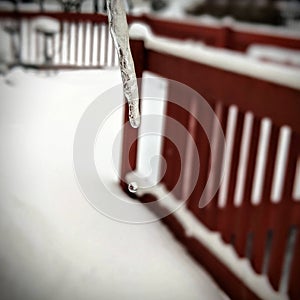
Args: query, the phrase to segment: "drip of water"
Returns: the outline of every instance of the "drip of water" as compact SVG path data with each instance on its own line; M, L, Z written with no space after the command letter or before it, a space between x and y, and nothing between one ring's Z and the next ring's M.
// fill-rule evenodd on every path
M116 49L118 54L119 62L123 84L123 88L124 96L129 106L129 119L130 123L133 128L138 128L140 124L139 100L137 80L132 55L130 50L128 26L127 22L125 9L122 0L107 0L107 8L109 23L110 32Z
M134 193L136 193L138 190L138 186L136 182L132 182L128 184L128 188L129 192Z

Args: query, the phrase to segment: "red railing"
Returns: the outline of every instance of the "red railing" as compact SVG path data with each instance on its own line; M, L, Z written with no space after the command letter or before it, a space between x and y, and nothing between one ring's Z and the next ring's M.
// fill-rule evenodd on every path
M43 12L0 12L0 22L2 25L11 20L18 22L20 28L18 32L20 47L20 59L19 64L50 68L91 68L114 67L117 65L117 61L108 30L107 23L107 16L101 14L79 13ZM264 32L259 33L243 31L227 26L211 26L194 23L172 21L160 19L146 15L139 16L128 16L128 23L139 21L149 25L152 31L158 35L179 39L191 39L204 42L208 45L221 48L226 48L238 51L246 51L249 45L256 43L262 43L266 45L282 46L293 49L300 49L300 37L292 37ZM53 46L56 55L51 64L45 63L43 56L43 48L46 43L42 34L35 29L34 21L40 17L48 17L58 21L60 29L53 36L49 37L50 42Z
M211 230L220 232L224 242L232 244L239 256L248 258L256 273L266 275L274 289L278 291L283 280L287 280L289 299L299 299L300 289L297 282L300 277L300 236L299 232L300 222L300 203L293 198L293 193L297 163L300 156L300 125L299 121L300 109L300 90L290 87L235 73L186 59L145 48L142 41L132 41L132 48L138 76L142 77L143 71L149 71L165 78L178 81L192 88L203 96L217 114L225 135L230 111L233 106L238 108L231 156L232 160L228 175L228 189L225 205L221 206L218 193L206 208L199 209L198 204L210 172L210 147L207 137L202 128L189 112L197 110L197 104L175 86L169 85L167 99L184 101L187 108L183 109L168 101L166 116L181 123L193 137L198 149L198 153L201 163L201 167L196 187L188 200L188 208L197 218ZM174 216L168 216L163 221L168 224L178 238L212 275L229 296L233 299L258 299L255 293L251 291L204 247L196 239L186 236L185 231ZM167 120L165 124L163 136L174 137L176 146L165 139L163 143L162 154L168 167L161 182L179 199L183 196L183 182L180 182L174 190L182 168L176 147L184 151L187 146L187 138L172 131L172 124ZM271 126L268 151L265 157L265 174L263 178L262 195L259 203L253 204L251 197L262 132L263 123L266 118L271 120ZM271 192L274 179L276 160L279 154L280 135L286 126L290 129L291 136L288 148L287 163L284 171L283 190L277 202L272 201ZM234 204L235 190L237 186L246 115L250 113L253 119L249 139L250 143L246 167L244 192L241 205ZM122 174L123 178L131 169L135 169L138 149L138 140L131 146L127 142L137 138L137 131L125 125L124 136L123 153L130 153L130 157L123 157ZM154 201L153 196L147 195L141 201ZM186 163L193 161L193 157L184 157ZM193 169L184 172L184 177L193 172ZM122 183L123 188L126 189L126 184ZM217 143L217 137L213 137ZM220 153L225 149L219 149Z
M291 299L298 299L300 292L298 281L300 277L300 239L299 235L300 217L300 203L295 201L292 194L296 165L300 152L299 134L300 96L299 90L184 59L145 48L142 41L132 41L132 49L138 78L142 76L144 71L148 70L161 76L184 83L202 95L216 111L225 134L231 107L236 105L238 109L232 156L234 159L230 167L226 205L221 207L218 202L219 193L204 209L198 209L198 202L204 188L210 168L210 149L207 138L201 127L188 112L191 105L198 106L190 99L186 99L186 110L179 110L169 102L166 115L175 119L188 129L193 137L197 146L201 163L201 170L196 187L189 200L188 208L196 217L210 229L220 232L224 241L232 244L241 257L248 257L256 272L266 274L275 290L278 291L287 255L292 252L292 261L289 273L288 290ZM27 52L32 51L33 61L31 65L50 68L71 68L109 67L117 64L107 28L107 17L99 14L53 13L14 13L0 12L1 22L13 19L23 24L27 22L28 37L36 30L29 25L36 17L45 16L58 20L60 29L53 43L58 45L59 54L51 66L36 60L37 50L29 42ZM141 21L149 25L154 33L172 38L202 40L208 45L242 51L254 42L300 49L300 39L268 34L258 34L240 31L227 27L213 27L162 20L147 16L128 17L129 22ZM194 256L212 275L224 290L233 299L258 299L255 293L217 259L196 239L186 236L185 231L173 215L162 220L172 228L175 234ZM291 138L283 188L280 201L276 204L271 201L271 192L278 146L282 126L290 126ZM255 206L251 201L251 192L253 183L263 118L269 118L272 122L265 168L261 201ZM251 112L253 119L250 141L250 146L242 205L238 206L234 205L234 193L237 183L240 160L240 150L243 139L246 112ZM161 182L171 191L181 169L176 165L176 152L166 139L163 145L162 154L169 166ZM123 153L130 153L130 158L122 157L122 179L130 169L135 169L138 147L138 140L131 146L125 142L138 136L136 130L125 125ZM169 86L169 97L178 97L176 87ZM173 135L167 121L165 127L166 136ZM179 188L174 193L180 199L183 184L179 184ZM286 251L287 245L292 245L293 251ZM78 42L78 29L81 33L81 43ZM183 148L185 136L181 140ZM88 25L91 30L85 30ZM127 110L124 118L127 120ZM294 244L289 243L294 238Z
M12 62L26 66L63 69L61 68L99 68L116 67L118 64L116 55L108 28L107 23L107 19L106 15L96 14L63 13L39 12L28 12L16 13L0 12L0 21L2 25L8 24L12 20L18 23L19 29L17 33L19 37L20 62ZM49 37L50 43L53 47L52 52L54 52L51 63L46 63L43 56L45 44L43 33L35 27L35 21L43 16L57 21L60 29Z

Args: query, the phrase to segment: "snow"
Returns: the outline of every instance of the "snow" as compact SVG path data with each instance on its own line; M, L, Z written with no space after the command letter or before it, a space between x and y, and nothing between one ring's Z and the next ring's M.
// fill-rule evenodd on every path
M262 33L278 36L289 36L295 38L300 38L299 27L299 21L288 19L285 25L281 26L276 26L261 24L253 24L236 20L230 16L226 16L222 18L217 18L210 15L206 15L194 16L185 14L185 9L201 1L189 0L184 1L180 0L170 0L167 8L157 12L153 12L150 7L150 2L147 1L139 4L134 8L133 13L139 15L144 13L149 14L155 18L164 18L178 21L178 22L182 21L186 23L190 23L206 25L216 27L226 26L231 28L236 31L257 33L258 31ZM280 6L284 14L289 10L294 12L300 9L300 5L298 3L293 3L288 2ZM291 7L295 4L295 7Z
M48 32L52 33L51 32L55 33L59 32L60 26L59 21L53 18L47 17L39 17L34 20L34 24L35 28L41 31Z
M286 48L282 47L278 47L266 45L258 44L252 44L247 50L247 54L251 57L255 58L259 60L263 60L276 63L283 64L296 67L300 67L300 50L293 50Z
M131 26L130 31L131 38L144 40L146 48L162 53L168 54L221 69L255 78L257 78L296 89L300 89L300 71L295 69L295 68L266 63L262 63L248 56L238 52L225 49L220 49L204 45L198 42L190 41L182 41L155 36L149 27L143 24L136 23Z
M220 291L201 267L197 266L161 223L138 225L131 225L113 221L98 213L84 198L75 179L72 156L74 136L79 119L90 103L100 94L108 88L121 83L119 71L67 71L58 73L25 71L21 69L15 69L0 80L1 97L0 122L1 145L0 158L0 207L1 212L0 225L1 246L0 251L1 277L0 286L1 298L18 299L127 299L222 299ZM114 192L125 200L128 199L118 188L114 172L108 168L106 173ZM112 122L111 132L119 131L122 120L121 111ZM98 158L105 165L109 161L106 157ZM113 139L113 134L107 134L108 141ZM145 209L144 214L148 215L152 213ZM104 120L106 116L98 115Z
M0 1L0 10L3 11L10 11L14 10L14 4L12 2L4 1Z
M232 246L224 243L219 233L212 232L205 227L191 212L191 211L184 206L183 206L174 212L176 218L185 230L187 235L195 238L208 249L239 278L253 291L257 294L259 298L267 300L287 300L288 298L286 294L277 292L271 286L266 276L256 274L252 268L248 260L244 258L243 259L239 258ZM144 194L149 193L155 196L159 199L165 198L163 203L165 207L172 211L178 207L178 201L161 185L159 185L154 188L138 191L137 195L141 196Z

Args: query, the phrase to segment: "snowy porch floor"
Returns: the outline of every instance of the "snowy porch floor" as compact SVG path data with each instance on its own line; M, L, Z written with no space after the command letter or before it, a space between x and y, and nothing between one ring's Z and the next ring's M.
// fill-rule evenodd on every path
M5 78L0 78L0 132L1 140L0 163L0 235L1 239L0 254L0 291L1 299L100 299L108 300L121 299L206 299L222 299L221 293L209 276L186 253L160 222L142 225L129 225L111 220L97 212L84 198L76 181L73 166L73 139L79 119L89 104L106 89L120 83L119 71L67 71L56 74L51 74L15 69ZM116 193L120 193L116 182L111 179ZM115 125L120 127L122 119L121 114ZM110 181L111 173L109 169L107 175ZM145 215L151 213L145 208Z

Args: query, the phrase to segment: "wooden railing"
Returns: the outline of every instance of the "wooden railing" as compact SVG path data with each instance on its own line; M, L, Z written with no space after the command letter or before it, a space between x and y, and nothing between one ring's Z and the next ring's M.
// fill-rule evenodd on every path
M2 26L12 21L17 22L19 29L18 33L19 43L19 61L13 63L25 66L62 69L63 68L101 68L116 67L118 64L116 54L108 28L107 21L107 16L99 14L60 13L50 13L52 12L42 13L38 12L34 13L25 12L19 13L12 13L2 12L0 15L0 22ZM52 49L53 55L51 63L45 61L44 52L45 43L43 34L36 28L35 22L42 17L50 18L56 20L59 25L59 30L50 36L48 43Z
M222 202L219 191L212 201L205 207L200 209L198 204L211 171L210 157L211 151L208 139L200 124L195 120L189 111L197 111L197 102L185 95L174 85L170 84L167 99L178 99L185 102L187 108L183 109L169 101L167 105L166 116L181 123L193 137L198 150L201 166L196 187L188 200L188 209L204 224L211 230L220 232L224 242L232 245L240 257L248 258L254 270L259 274L266 275L274 289L283 292L286 288L290 299L298 299L300 294L299 280L300 276L300 203L294 196L296 169L300 154L300 125L299 121L300 109L300 89L293 88L240 74L157 51L145 48L142 41L132 41L132 48L138 77L142 77L143 71L148 71L168 79L175 80L192 88L206 99L218 117L228 142L228 121L232 116L231 111L236 111L236 119L231 144L232 150L230 154L231 160L227 174L227 192ZM222 264L212 257L211 253L196 240L186 235L174 216L168 216L163 221L168 224L178 238L212 275L229 296L233 299L260 299L254 292L250 290ZM178 182L182 168L176 147L180 149L187 147L187 136L178 136L178 132L173 132L172 124L166 119L163 136L176 138L176 146L165 138L161 153L168 166L161 183L179 199L182 199L184 182ZM129 153L129 157L123 157L122 177L137 166L138 140L132 145L128 145L127 141L137 139L137 132L125 124L124 135L123 153ZM284 131L290 134L290 140L287 145L288 150L286 166L280 172L283 176L283 189L274 202L272 190L278 171L276 167L279 151L283 144L281 137ZM262 185L261 196L255 204L252 198L252 194L258 157L262 155L265 163L265 171L261 181ZM240 202L236 204L235 197L236 190L241 174L239 169L242 162L242 148L246 138L249 144L243 183L244 187ZM263 155L259 149L262 142L262 133L267 122L270 126L267 152ZM251 129L245 137L245 126L251 118ZM141 200L148 202L156 200L149 194ZM186 156L183 161L191 164L193 157ZM186 170L183 177L191 175L193 170ZM212 136L216 144L219 138ZM122 186L126 190L126 184L122 182ZM224 149L219 149L221 155ZM225 160L225 154L220 156Z
M17 48L20 53L14 54L19 59L11 63L15 64L21 64L25 66L31 66L49 68L93 68L114 67L118 64L107 25L107 16L102 14L80 13L44 12L0 12L0 24L2 27L8 22L15 21L20 28L16 32L19 44ZM225 48L243 52L247 50L248 46L254 43L262 43L266 45L282 46L293 49L300 49L300 37L295 37L280 35L274 33L260 32L261 33L241 31L229 26L211 26L194 23L172 21L160 19L146 15L139 16L128 16L128 22L131 23L138 21L149 25L154 34L179 39L191 39L203 42L208 45L221 48ZM48 43L45 43L43 34L37 31L35 24L35 20L41 17L47 17L56 20L59 24L60 30L48 38ZM52 45L53 51L53 57L51 64L45 61L44 52L44 45Z
M197 124L191 132L197 146L201 163L201 169L196 187L188 202L188 209L211 230L220 232L224 241L232 244L241 257L247 257L258 274L266 274L275 290L279 289L283 274L288 273L288 293L291 299L299 299L300 291L298 281L300 277L300 204L293 199L293 194L295 171L300 152L300 128L299 117L300 113L299 90L221 69L145 48L142 41L132 41L131 45L138 77L142 77L144 71L150 71L164 77L184 83L202 95L217 113L225 134L232 107L237 107L237 117L231 155L233 159L228 172L228 191L225 198L225 204L220 205L219 192L204 209L198 209L198 202L204 188L210 168L210 150L207 138L202 129L201 125L193 121L189 113L190 105L197 106L191 99L186 99L186 110L179 110L170 103L167 107L167 116L174 118L189 130L189 123ZM116 58L108 32L107 17L99 14L55 13L16 13L0 12L1 24L13 19L20 24L20 47L21 51L19 64L47 68L92 68L113 67L117 65ZM212 27L195 24L186 24L143 16L136 17L130 16L128 22L141 21L149 25L153 32L159 35L181 39L193 39L200 40L211 46L243 51L254 42L300 49L300 39L276 35L241 32L229 27ZM246 287L240 279L230 273L227 267L218 262L198 241L187 236L172 215L163 220L170 225L176 234L189 250L214 277L223 289L234 299L259 299L256 295ZM265 172L261 200L255 204L251 201L251 194L262 129L265 118L271 119L271 127L267 153L265 157ZM282 192L276 204L272 201L271 192L281 131L283 126L288 126L291 136ZM59 23L59 31L52 39L55 54L51 63L45 64L38 49L42 44L34 26L34 20L40 16L56 19ZM241 148L243 143L245 121L248 111L252 117L252 122L243 196L240 206L234 203L234 196L239 174ZM127 146L126 141L136 137L136 130L125 125L124 134L124 153L130 153L129 159L124 157L122 163L122 178L130 170L135 168L139 141ZM171 191L178 178L178 167L174 158L176 152L168 142L164 141L162 153L169 167L164 176L162 182ZM169 98L178 95L175 87L169 86ZM179 199L182 193L182 183L174 194ZM172 128L165 123L166 136L172 134ZM291 268L286 267L290 258ZM24 35L29 42L24 43ZM122 182L123 188L127 185Z

